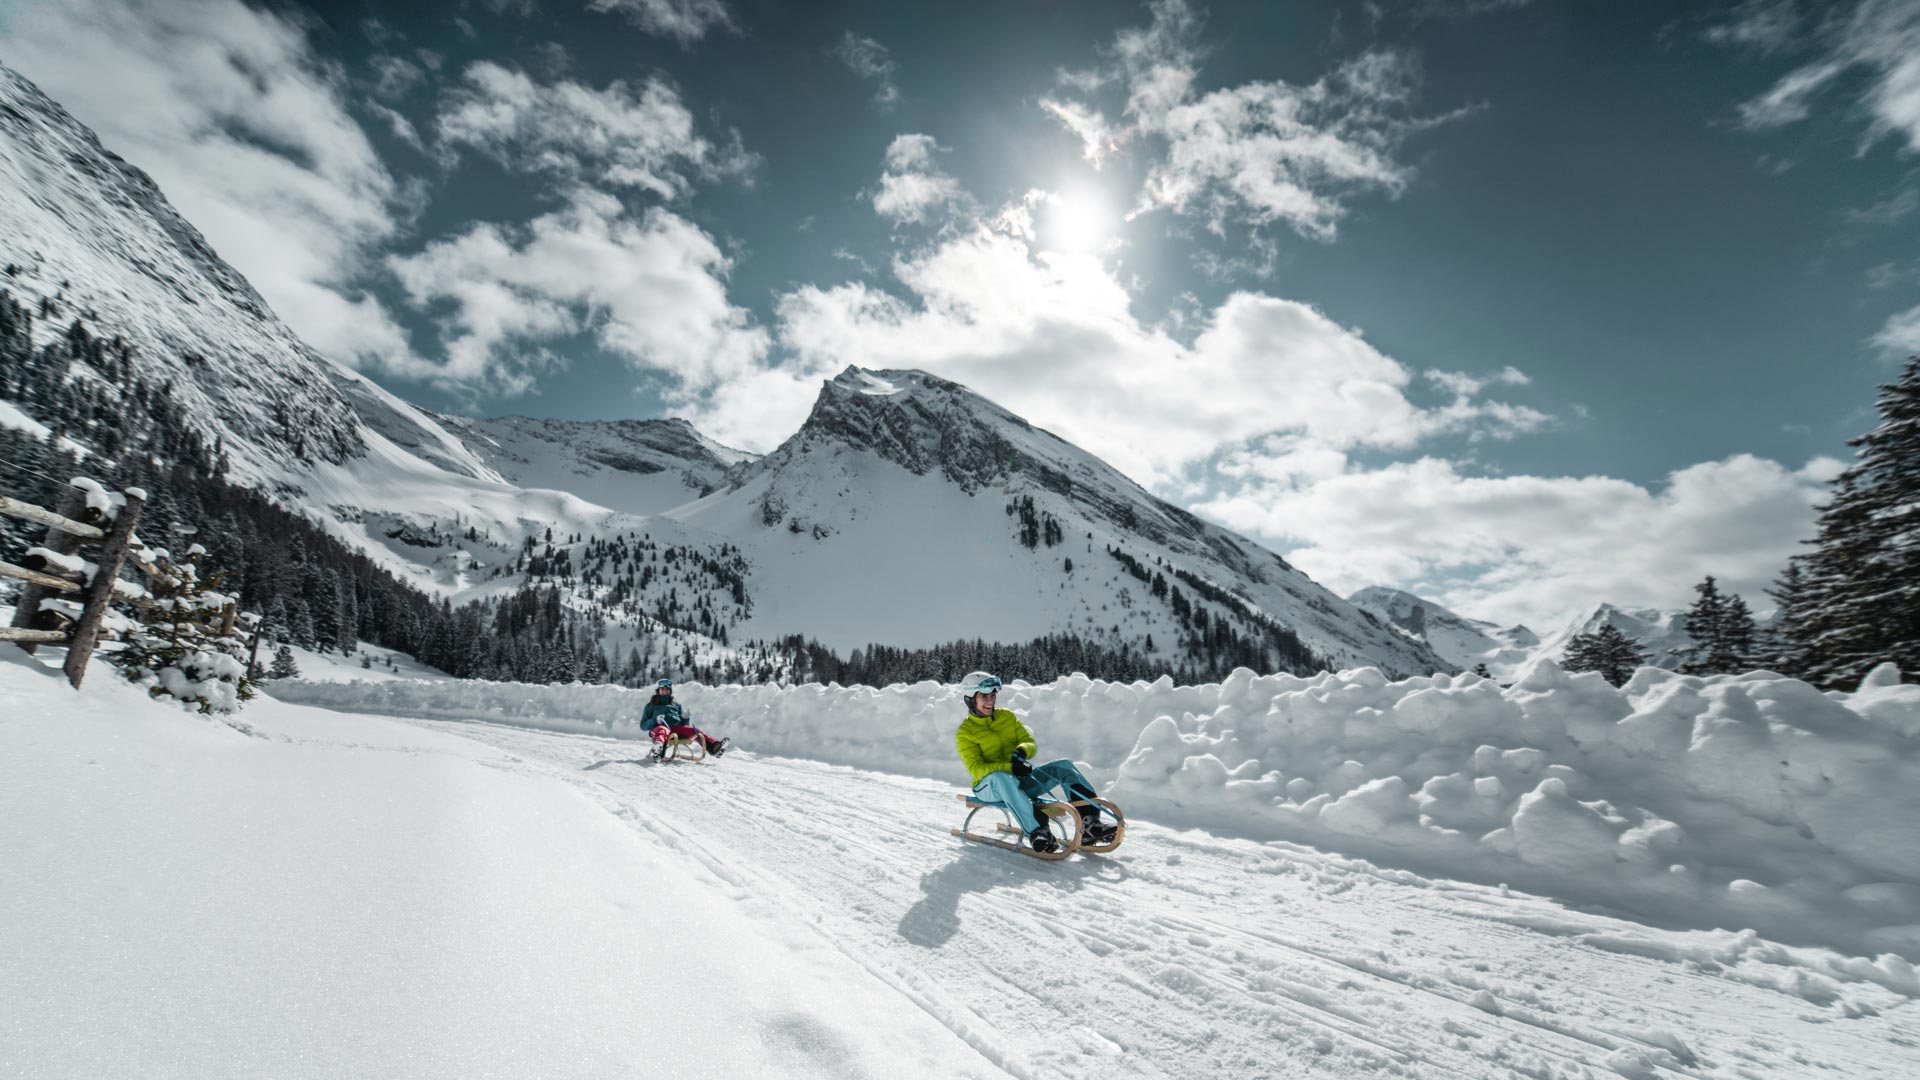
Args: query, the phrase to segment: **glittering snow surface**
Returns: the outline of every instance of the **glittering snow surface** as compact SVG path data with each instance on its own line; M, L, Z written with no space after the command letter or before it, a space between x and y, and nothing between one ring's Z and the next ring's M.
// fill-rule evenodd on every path
M1422 1077L1911 1077L1920 1071L1920 984L1902 956L1700 927L1735 909L1719 904L1690 930L1600 911L1612 873L1631 884L1635 864L1597 865L1602 846L1632 844L1607 821L1553 823L1570 857L1539 880L1576 892L1558 899L1357 857L1352 849L1395 834L1394 815L1364 798L1309 846L1258 835L1280 805L1215 774L1252 731L1403 730L1448 714L1445 701L1514 703L1509 721L1538 741L1555 709L1570 730L1601 721L1605 697L1579 679L1498 694L1476 681L1406 688L1353 672L1309 687L1256 678L1180 690L1069 680L1008 695L1033 724L1044 752L1080 757L1135 816L1117 853L1047 864L958 841L951 688L682 688L696 721L739 742L719 761L650 765L634 741L614 691L455 682L281 683L276 693L333 698L346 712L263 699L228 726L149 701L107 676L76 696L46 667L0 655L0 976L0 1074L37 1076L619 1076ZM1802 700L1764 725L1780 740L1823 726L1801 757L1837 761L1817 740L1879 741L1891 770L1912 768L1913 689L1876 684L1824 711ZM1729 811L1702 816L1664 858L1695 858L1718 838L1724 862L1794 865ZM1729 724L1730 687L1753 701L1794 699L1763 680L1660 682L1710 701L1698 727L1742 743L1767 736ZM1546 752L1529 764L1501 754L1481 778L1530 768L1538 789L1572 780ZM1866 843L1890 866L1913 855L1913 837L1890 827ZM1883 870L1881 901L1896 908L1915 890L1911 870ZM1445 757L1434 734L1421 754L1363 753L1379 769ZM1886 787L1863 794L1896 823L1910 813ZM445 717L405 720L353 711L347 700ZM1437 840L1433 856L1470 874L1484 867ZM1594 807L1554 795L1544 813L1578 815ZM1721 755L1728 776L1747 775L1740 752ZM1294 744L1301 772L1320 759Z

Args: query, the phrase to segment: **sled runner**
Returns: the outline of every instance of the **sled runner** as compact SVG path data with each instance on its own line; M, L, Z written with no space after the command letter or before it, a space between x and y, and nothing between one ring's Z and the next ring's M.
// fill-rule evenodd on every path
M665 748L661 758L662 762L683 759L696 762L704 759L708 753L704 738L692 737L671 736L665 742Z
M968 840L1016 851L1028 856L1048 860L1061 860L1080 849L1081 821L1078 811L1070 804L1054 801L1045 802L1041 807L1049 830L1059 847L1055 852L1041 852L1034 849L1008 809L999 802L979 800L967 794L957 796L970 811L961 826L950 830L950 834ZM976 818L980 818L984 810L989 820L997 813L1000 818L992 832L974 831ZM1099 850L1112 850L1110 845Z

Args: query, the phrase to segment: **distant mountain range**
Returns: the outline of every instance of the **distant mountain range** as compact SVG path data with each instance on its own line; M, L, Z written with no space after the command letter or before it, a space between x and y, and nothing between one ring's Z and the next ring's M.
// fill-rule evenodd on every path
M1577 635L1594 632L1609 623L1640 644L1652 666L1674 668L1681 662L1678 650L1693 643L1685 628L1685 612L1675 610L1619 608L1609 603L1600 603L1543 640L1523 624L1506 627L1464 617L1437 603L1398 589L1374 586L1349 595L1349 602L1381 619L1409 638L1425 643L1450 664L1466 671L1484 663L1494 676L1507 678L1528 662L1541 657L1563 660L1570 640Z
M600 422L450 417L423 411L310 349L172 207L148 177L101 146L93 134L12 70L0 70L0 287L28 305L36 344L59 338L73 321L132 344L132 371L153 385L169 385L184 424L221 449L234 480L269 493L405 579L453 601L498 599L532 580L565 589L567 602L631 640L672 622L710 646L799 634L844 651L877 642L915 647L963 639L1008 642L1065 634L1137 654L1159 669L1215 670L1237 659L1270 670L1372 664L1396 676L1457 668L1432 640L1331 594L1270 550L1155 497L1100 460L960 385L921 372L848 369L826 383L803 426L765 458L715 444L680 419ZM638 573L639 551L667 557L659 572ZM96 379L93 369L75 363L69 379Z

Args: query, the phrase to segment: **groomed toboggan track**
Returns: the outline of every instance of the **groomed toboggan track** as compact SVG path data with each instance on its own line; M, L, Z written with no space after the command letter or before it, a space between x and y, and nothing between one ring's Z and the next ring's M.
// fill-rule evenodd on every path
M1423 878L1328 854L1129 822L1127 844L1105 857L1041 861L954 838L948 831L965 815L953 785L733 750L696 768L659 768L637 761L633 742L449 721L408 721L478 739L522 759L512 768L570 783L639 832L701 866L730 894L794 917L1016 1077L1403 1077L1429 1078L1625 1076L1908 1078L1920 1057L1920 1010L1907 1006L1849 1019L1798 994L1791 966L1697 962L1675 950L1707 951L1699 941L1497 890ZM1755 1041L1762 1029L1789 1036Z

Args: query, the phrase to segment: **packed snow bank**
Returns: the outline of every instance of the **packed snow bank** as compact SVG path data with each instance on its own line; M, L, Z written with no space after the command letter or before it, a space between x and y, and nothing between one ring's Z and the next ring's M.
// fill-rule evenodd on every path
M761 910L745 892L716 882L621 803L607 804L513 755L447 734L262 700L228 723L195 716L100 672L76 695L55 670L0 648L0 1031L0 1077L153 1077L677 1077L1002 1075L973 1049L798 923Z
M1622 689L1542 660L1509 689L1470 675L1389 681L1373 668L1305 678L1238 671L1219 685L1113 684L1075 676L1042 686L1013 685L1000 699L1034 728L1044 757L1072 756L1131 813L1165 823L1317 845L1420 871L1515 886L1578 903L1597 903L1680 925L1756 929L1776 939L1831 945L1856 953L1884 953L1888 980L1913 982L1906 960L1920 959L1920 742L1920 686L1901 685L1890 665L1877 670L1855 694L1829 694L1772 673L1700 678L1644 668ZM962 709L954 687L926 682L877 688L682 685L679 698L702 727L734 737L742 748L946 780L963 779L951 739ZM274 695L357 711L457 717L635 738L647 692L605 686L393 682L275 685Z

